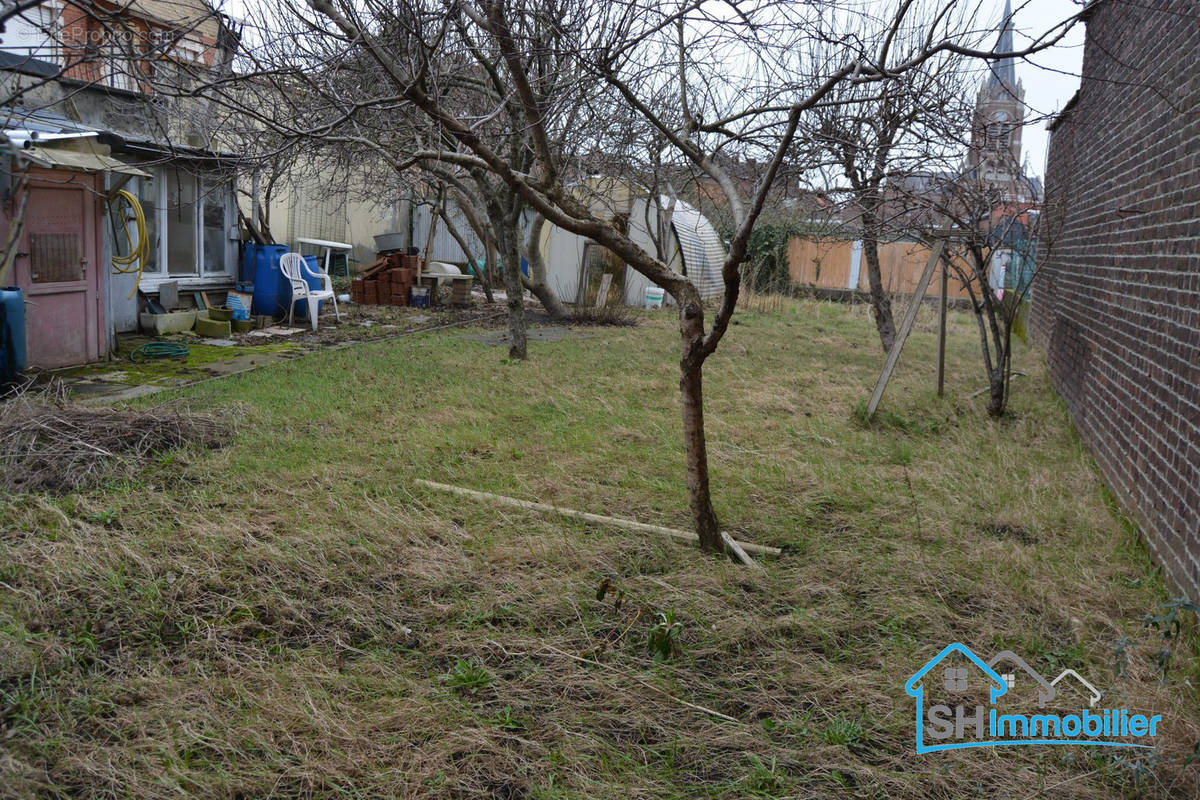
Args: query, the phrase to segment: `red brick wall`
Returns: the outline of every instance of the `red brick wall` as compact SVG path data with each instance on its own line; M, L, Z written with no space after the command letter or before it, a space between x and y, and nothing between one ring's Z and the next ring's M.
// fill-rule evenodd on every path
M1089 20L1081 90L1073 107L1062 117L1052 133L1046 176L1047 193L1031 319L1032 336L1045 349L1054 383L1065 400L1079 432L1123 505L1139 522L1153 557L1165 570L1175 590L1200 599L1200 113L1200 31L1195 0L1112 0L1097 7Z

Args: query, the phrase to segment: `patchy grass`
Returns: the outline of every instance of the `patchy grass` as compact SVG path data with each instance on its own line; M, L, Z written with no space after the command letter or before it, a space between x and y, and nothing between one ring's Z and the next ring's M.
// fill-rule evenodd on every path
M717 512L737 537L787 548L762 576L667 540L486 505L414 487L416 477L673 526L686 526L673 319L647 313L641 326L530 346L531 360L515 364L453 331L330 351L171 393L198 407L236 404L247 411L232 448L152 465L135 479L59 499L29 495L0 500L0 793L11 796L592 798L1197 796L1197 765L1183 763L1199 738L1195 623L1187 614L1164 681L1160 679L1162 631L1141 621L1168 599L1134 534L1107 506L1100 481L1048 386L1038 353L1020 351L1012 417L994 422L966 395L983 385L971 320L953 317L947 399L934 396L933 327L924 315L876 420L855 414L883 359L862 308L791 301L741 315L706 371L711 455ZM917 757L913 752L913 705L902 684L928 657L955 640L987 653L1011 647L1039 665L1075 667L1128 707L1164 715L1157 753L1031 747Z

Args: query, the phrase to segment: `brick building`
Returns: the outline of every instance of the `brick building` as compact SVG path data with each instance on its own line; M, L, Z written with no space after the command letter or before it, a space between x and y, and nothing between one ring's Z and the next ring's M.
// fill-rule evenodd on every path
M1095 4L1088 17L1082 84L1077 95L1053 124L1046 176L1046 199L1031 322L1034 339L1045 349L1053 381L1110 486L1140 525L1153 558L1165 569L1174 590L1200 599L1200 152L1200 75L1195 68L1200 54L1200 35L1194 0L1108 0Z
M13 185L22 164L34 164L21 241L13 261L13 281L29 300L24 317L30 366L52 369L105 358L115 344L117 334L136 329L144 303L136 293L154 296L163 283L185 290L219 291L233 287L238 269L236 181L239 159L222 144L221 120L202 93L188 94L206 80L228 74L239 43L236 25L205 0L43 0L7 21L0 35L0 231L22 218ZM113 256L126 255L133 241L112 203L100 200L119 189L129 192L141 207L147 244L132 269L118 268ZM62 150L88 151L64 156Z

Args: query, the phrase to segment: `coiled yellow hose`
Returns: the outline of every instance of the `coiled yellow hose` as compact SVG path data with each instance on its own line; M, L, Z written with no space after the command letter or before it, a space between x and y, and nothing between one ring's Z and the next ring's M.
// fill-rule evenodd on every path
M132 299L137 292L149 245L144 211L137 198L128 191L118 190L110 201L110 213L120 218L123 233L130 245L128 254L123 256L114 255L111 260L115 274L136 274L137 278L128 299ZM125 213L125 205L129 208L136 223L136 237L129 229L129 214Z

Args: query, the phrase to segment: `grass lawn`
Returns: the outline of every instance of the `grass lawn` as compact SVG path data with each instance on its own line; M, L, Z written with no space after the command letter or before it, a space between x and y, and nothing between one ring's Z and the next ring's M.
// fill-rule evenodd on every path
M1165 641L1141 620L1169 598L1130 525L1116 513L1049 385L1037 351L1019 351L1011 418L993 422L968 394L984 385L973 320L952 316L947 398L936 398L933 314L924 311L876 422L865 426L855 413L883 361L873 326L861 307L798 301L742 313L705 372L714 499L724 526L738 538L786 548L762 575L670 540L469 501L413 486L416 478L687 528L673 317L649 314L637 329L588 329L557 343L531 342L529 362L512 364L459 329L317 354L165 395L200 408L235 408L238 430L225 450L167 455L139 481L59 498L28 495L0 500L0 796L169 797L725 798L729 797L1200 797L1200 762L1184 763L1200 739L1200 654L1189 618L1164 680L1155 657ZM1051 674L1072 666L1106 692L1106 703L1162 716L1157 751L1049 746L914 755L914 701L902 689L908 676L951 641L987 654L1010 648ZM656 661L648 643L656 630L671 659Z

